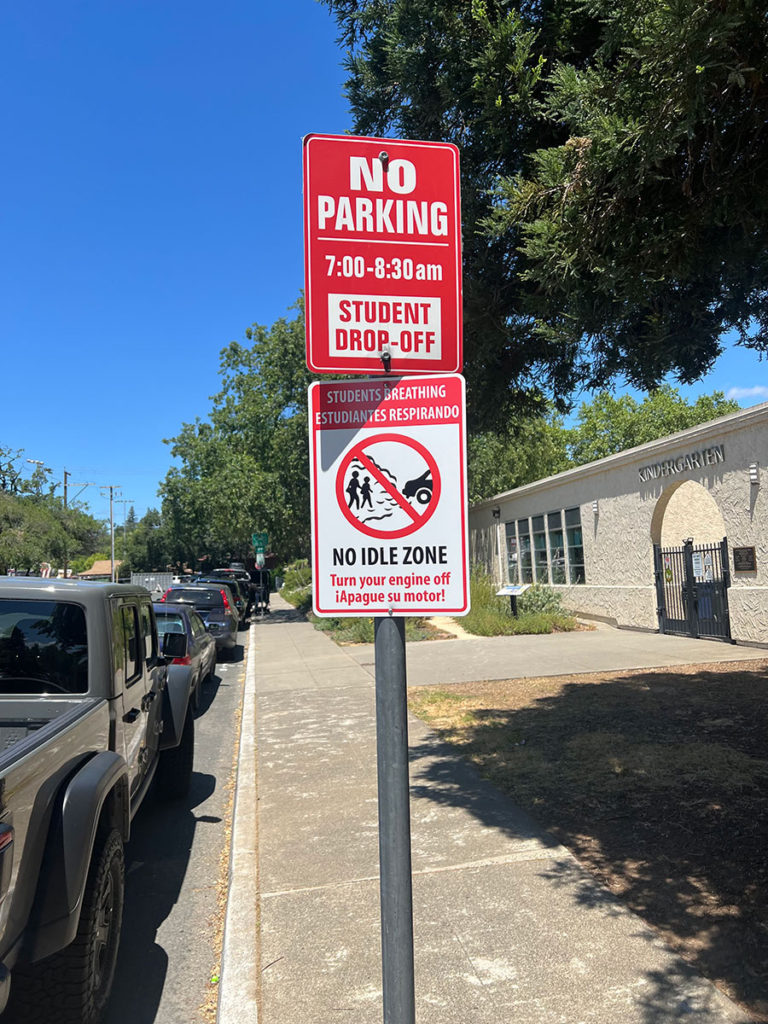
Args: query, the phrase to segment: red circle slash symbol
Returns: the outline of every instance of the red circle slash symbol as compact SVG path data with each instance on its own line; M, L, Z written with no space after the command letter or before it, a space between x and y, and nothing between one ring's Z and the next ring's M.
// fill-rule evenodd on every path
M373 538L396 539L409 535L420 529L432 516L438 506L441 488L440 475L436 460L424 445L412 438L397 434L380 434L369 437L353 446L342 459L336 478L336 495L339 506L346 519L359 531Z

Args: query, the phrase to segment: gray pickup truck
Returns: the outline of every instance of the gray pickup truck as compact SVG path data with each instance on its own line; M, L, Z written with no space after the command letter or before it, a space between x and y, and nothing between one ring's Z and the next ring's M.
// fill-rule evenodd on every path
M186 636L167 633L161 651L150 594L140 586L0 577L0 1012L0 1021L55 1024L97 1024L111 990L119 942L124 890L124 843L129 839L131 822L153 779L161 796L180 800L189 789L194 751L194 723L186 674L169 681L167 662L186 655Z

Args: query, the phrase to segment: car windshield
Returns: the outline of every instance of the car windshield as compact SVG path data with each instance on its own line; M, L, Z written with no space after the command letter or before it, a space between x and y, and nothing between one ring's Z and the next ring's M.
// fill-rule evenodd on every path
M220 590L212 588L204 590L182 588L168 592L165 599L166 603L188 603L201 608L214 608L223 606L223 598Z
M178 613L161 611L156 611L157 628L160 634L171 633L185 633L184 621L182 615Z
M71 601L0 599L0 693L85 693L88 689L88 647L85 611Z

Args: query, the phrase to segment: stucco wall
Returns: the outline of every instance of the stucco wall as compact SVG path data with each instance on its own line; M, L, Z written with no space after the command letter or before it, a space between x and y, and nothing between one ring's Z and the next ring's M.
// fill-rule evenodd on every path
M719 543L727 533L724 519L716 501L698 481L687 480L674 490L664 511L662 523L660 541L663 548L680 546L686 538L693 538L695 544Z
M733 639L768 644L768 403L548 479L489 499L470 509L470 548L472 560L484 565L497 581L506 581L505 522L576 506L580 507L586 571L586 585L560 587L566 604L574 610L615 620L620 625L657 629L653 563L653 541L678 547L687 536L702 544L727 537L733 566L733 547L756 547L757 568L752 574L732 574L729 602ZM750 463L760 463L759 484L750 483ZM493 518L491 508L500 508L499 520Z

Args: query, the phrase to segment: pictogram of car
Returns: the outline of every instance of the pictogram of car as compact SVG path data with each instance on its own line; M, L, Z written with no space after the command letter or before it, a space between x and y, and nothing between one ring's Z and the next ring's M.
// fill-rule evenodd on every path
M433 484L431 472L428 468L420 477L407 482L403 488L403 495L407 498L415 497L416 501L423 505L428 504L431 499L433 491Z

